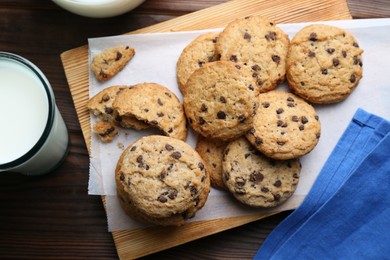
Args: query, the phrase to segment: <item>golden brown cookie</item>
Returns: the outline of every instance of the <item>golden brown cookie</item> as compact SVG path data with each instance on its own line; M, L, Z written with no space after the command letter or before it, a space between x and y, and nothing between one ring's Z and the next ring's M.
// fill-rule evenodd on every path
M118 130L115 124L116 123L104 121L97 121L93 126L93 132L98 135L101 141L106 142L111 142L114 138L114 137L118 135Z
M286 66L286 60L289 43L288 35L283 32L274 22L266 18L259 16L248 16L248 17L236 19L227 25L221 33L216 44L216 48L221 60L243 63L252 70L252 74L256 82L257 92L265 92L273 89L285 80Z
M115 178L117 186L117 192L122 206L129 215L144 222L159 225L180 225L184 224L185 220L194 216L197 211L203 207L207 199L210 189L210 179L203 161L197 152L189 145L179 139L157 135L153 135L143 137L136 141L125 150L118 161L115 173Z
M359 46L356 39L349 33L343 29L329 25L315 24L303 28L296 34L291 43L287 63L287 75L289 86L296 94L313 103L333 103L341 101L348 97L355 88L362 77L362 56L363 51Z
M197 37L189 44L184 48L177 62L177 78L180 90L184 94L185 85L188 79L193 72L207 63L219 60L219 56L216 54L215 47L218 38L219 32L208 32Z
M176 95L169 89L161 85L154 83L141 83L125 89L118 94L113 103L113 108L120 117L133 117L145 123L162 131L164 135L180 139L185 140L187 136L186 118L183 109L182 105Z
M265 156L258 151L243 137L231 142L226 148L223 160L224 181L226 186L236 199L243 203L253 207L274 207L286 201L295 192L299 179L301 169L301 165L299 159L285 160L274 160Z
M314 108L304 100L291 93L275 90L269 92L260 94L258 97L259 104L253 122L253 127L246 135L249 141L260 151L269 157L282 160L296 158L304 155L310 152L317 144L320 136L321 128L319 119Z
M224 151L228 143L229 142L225 142L211 139L207 139L199 135L197 143L195 149L203 159L206 167L210 176L211 185L215 188L220 189L226 189L223 181L222 172L222 162Z
M243 134L250 129L257 102L255 97L254 82L249 69L236 63L225 61L215 61L217 62L207 63L192 74L187 82L187 88L184 97L183 103L186 115L190 124L195 131L207 138L223 140L231 140Z
M94 56L91 67L96 77L100 81L106 81L110 79L123 69L127 64L131 60L135 54L135 49L128 46L118 46L103 50L101 53Z

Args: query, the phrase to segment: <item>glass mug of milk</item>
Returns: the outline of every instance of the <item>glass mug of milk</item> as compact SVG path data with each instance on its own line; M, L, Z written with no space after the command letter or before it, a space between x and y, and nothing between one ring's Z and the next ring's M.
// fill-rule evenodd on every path
M69 135L63 119L56 105L54 95L51 87L48 81L41 71L33 64L26 59L12 53L0 52L0 125L0 172L8 171L11 172L17 172L28 175L39 175L47 173L53 170L62 163L67 154L69 145Z

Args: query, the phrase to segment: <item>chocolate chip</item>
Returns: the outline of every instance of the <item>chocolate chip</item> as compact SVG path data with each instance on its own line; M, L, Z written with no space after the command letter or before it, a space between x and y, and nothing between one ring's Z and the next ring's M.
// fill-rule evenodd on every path
M250 153L248 153L244 155L244 158L247 159L250 155Z
M159 97L157 100L157 103L161 106L163 106L163 103Z
M239 71L241 68L241 66L237 65L235 65L235 69L236 67Z
M342 55L345 59L347 55L347 52L343 50L342 53Z
M220 119L224 119L222 120L226 119L226 115L225 112L221 111L220 110L217 114L217 118Z
M280 201L281 196L278 194L273 194L274 200L276 201Z
M326 50L329 54L333 54L335 50L334 48L329 48Z
M206 63L203 61L199 61L198 64L199 67L201 67Z
M200 170L204 170L204 165L201 161L200 163L199 161L198 166Z
M137 162L139 163L143 163L143 156L141 155L139 155L136 159Z
M137 146L134 146L129 150L133 152L134 151L137 149Z
M359 46L357 42L354 42L353 45L354 47L358 48Z
M308 55L310 57L315 57L316 56L315 52L310 51Z
M276 187L280 187L282 184L283 183L279 180L277 180L273 185Z
M279 64L281 59L280 60L280 56L276 55L272 55L272 60L277 64Z
M287 103L287 106L290 107L295 107L295 104L293 103Z
M300 131L303 131L305 127L303 126L305 125L300 125L299 128Z
M215 37L212 41L213 43L217 43L218 39L218 37Z
M326 69L322 69L321 72L323 75L327 75L328 74L328 70Z
M308 123L308 119L304 116L302 116L301 119L302 124L304 124Z
M100 70L99 75L104 78L107 78L109 76L102 70Z
M168 130L168 133L172 133L173 132L173 128L171 126Z
M168 174L166 169L164 169L160 172L159 177L159 178L161 181L165 179L165 178Z
M277 142L278 145L283 146L285 143L286 142L280 141Z
M176 190L171 190L168 195L168 198L172 200L176 198L178 194L178 191Z
M349 80L351 83L357 82L356 81L356 76L353 74L352 74Z
M199 125L202 125L206 123L206 122L203 117L199 117L199 122L198 120Z
M294 102L295 101L293 97L289 97L288 96L287 101L292 102Z
M201 106L201 111L203 112L207 112L208 109L206 105L203 103Z
M190 192L192 196L194 196L198 193L198 189L194 186L190 186Z
M256 145L260 145L263 144L263 140L261 138L257 137L255 137L255 143Z
M304 82L300 82L301 86L305 86L305 83Z
M262 68L258 65L256 64L252 66L251 69L255 71L260 71L261 69Z
M245 39L249 41L251 40L251 35L249 33L245 32L244 36L244 40Z
M120 172L120 180L123 181L125 180L125 176L124 176L123 172Z
M268 102L264 102L261 104L264 108L268 108L270 105L270 103Z
M317 34L316 33L312 33L309 35L309 39L312 41L317 41Z
M254 134L256 130L253 128L249 130L248 133L252 135L254 135Z
M159 117L163 117L164 115L164 113L162 112L158 112L157 115Z
M269 192L269 189L267 187L263 187L262 186L261 191L267 193L265 192Z
M162 203L166 203L168 201L166 197L164 195L160 195L157 199L158 201Z
M220 100L221 103L226 103L227 101L225 97L224 96L220 96L219 100Z
M255 171L251 173L249 177L249 181L257 183L263 181L264 177L264 176L261 172L257 171Z
M230 61L235 62L239 61L237 60L237 56L236 55L232 55L231 57L230 55Z
M182 156L180 152L176 151L172 153L171 156L172 157L175 159L178 159Z
M299 120L298 116L294 115L293 115L291 119L293 122L298 122Z
M334 66L338 66L339 64L339 60L336 58L335 57L332 61Z
M276 39L276 34L277 36L276 32L272 31L273 32L269 32L269 33L265 35L266 40L269 41L271 40L275 41Z
M250 85L248 86L249 90L253 91L254 89L254 88L252 84L248 84Z
M122 58L122 54L119 52L117 52L116 55L116 59L115 60L117 61L121 59Z
M278 108L276 111L277 114L280 114L284 112L284 109L282 108Z
M163 93L170 98L173 96L169 93L167 92Z
M167 145L166 143L165 148L167 151L171 151L175 149L174 148L172 145L168 144Z

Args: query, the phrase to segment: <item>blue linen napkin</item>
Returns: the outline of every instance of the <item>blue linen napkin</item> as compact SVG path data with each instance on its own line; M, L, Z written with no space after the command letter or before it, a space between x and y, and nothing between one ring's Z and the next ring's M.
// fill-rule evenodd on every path
M358 108L353 118L326 162L312 188L301 205L273 230L256 254L255 259L315 259L366 258L381 258L390 257L390 122L384 119Z

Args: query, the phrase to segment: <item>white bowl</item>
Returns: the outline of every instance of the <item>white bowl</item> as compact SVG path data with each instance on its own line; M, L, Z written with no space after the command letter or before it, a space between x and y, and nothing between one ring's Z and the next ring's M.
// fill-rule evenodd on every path
M65 9L73 13L83 16L95 18L103 18L115 16L123 14L135 8L146 0L53 0L56 4Z

